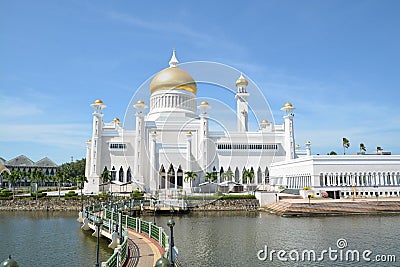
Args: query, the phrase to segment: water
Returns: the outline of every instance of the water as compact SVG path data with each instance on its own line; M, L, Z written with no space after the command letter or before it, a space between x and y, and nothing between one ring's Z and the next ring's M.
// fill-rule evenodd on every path
M20 267L27 266L94 266L96 262L96 246L97 238L91 236L92 231L85 232L80 229L80 224L76 221L77 217L77 212L0 212L0 262L8 258L9 253L18 262ZM100 261L105 261L110 257L113 251L107 247L108 243L108 239L100 238L100 244L99 255Z
M317 217L305 218L287 218L261 213L250 213L246 212L234 213L200 213L174 217L176 224L174 229L175 243L187 266L350 266L349 262L337 260L331 262L326 254L325 261L316 263L289 261L285 262L279 261L276 255L270 260L260 261L257 257L257 252L268 246L268 250L302 251L307 249L319 252L330 247L340 251L337 246L337 239L342 238L346 239L348 246L342 250L345 254L347 250L357 250L361 253L365 250L372 250L371 260L376 254L396 255L397 262L386 263L366 262L361 259L358 264L350 263L354 266L400 266L400 242L399 215L375 216ZM80 230L75 213L0 212L0 260L6 259L10 252L22 266L94 266L95 259L96 238ZM111 255L112 251L107 248L107 239L101 239L101 256L102 262ZM156 224L166 227L168 216L159 216ZM145 219L152 221L152 216Z

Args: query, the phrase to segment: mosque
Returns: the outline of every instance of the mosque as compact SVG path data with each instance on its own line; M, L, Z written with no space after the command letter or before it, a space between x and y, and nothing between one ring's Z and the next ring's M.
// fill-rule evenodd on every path
M174 50L168 67L156 74L150 84L150 98L148 103L140 99L134 106L136 113L127 116L135 116L136 128L132 130L125 129L118 117L109 122L103 122L103 112L107 105L101 100L96 100L91 106L94 110L93 115L92 138L87 142L86 161L86 176L88 180L84 187L85 194L98 194L101 181L101 174L106 170L110 171L114 191L130 191L138 188L146 192L199 192L201 186L211 181L220 188L229 191L258 190L277 190L284 187L298 189L309 186L317 195L326 190L335 197L346 197L355 185L363 188L365 196L372 196L377 191L395 196L400 193L400 157L393 155L373 155L325 156L311 155L311 143L307 141L305 150L296 149L294 130L294 106L289 102L285 103L281 109L284 123L278 124L263 119L256 131L249 131L249 103L252 94L247 90L248 81L242 74L231 84L237 86L235 95L237 126L236 131L213 131L209 126L212 115L211 104L197 99L198 85L189 73L179 67L176 55ZM185 179L187 172L195 174L195 179Z

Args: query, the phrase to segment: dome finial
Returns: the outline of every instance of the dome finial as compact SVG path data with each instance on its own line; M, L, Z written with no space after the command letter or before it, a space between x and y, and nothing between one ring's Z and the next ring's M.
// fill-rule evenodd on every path
M171 58L169 62L169 66L172 67L178 67L176 66L180 63L179 62L176 57L176 50L174 47L173 52Z

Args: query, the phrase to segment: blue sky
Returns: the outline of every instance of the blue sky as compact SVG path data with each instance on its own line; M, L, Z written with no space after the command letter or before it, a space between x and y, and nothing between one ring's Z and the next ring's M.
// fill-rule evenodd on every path
M0 6L0 156L8 160L23 153L35 161L47 156L59 163L69 161L71 156L77 159L85 156L85 141L91 137L91 103L99 97L109 106L105 111L105 120L110 121L115 117L123 118L126 107L137 88L150 77L167 66L172 48L176 48L180 62L200 61L214 61L232 66L243 72L259 86L267 99L277 123L282 123L282 115L279 109L286 101L291 101L296 108L295 126L296 142L302 145L310 139L313 153L325 154L332 150L342 153L341 139L346 136L351 142L350 153L358 152L359 143L364 143L368 152L373 152L378 145L395 154L400 154L400 116L397 110L400 94L400 1L240 1L196 1L66 1L2 1Z

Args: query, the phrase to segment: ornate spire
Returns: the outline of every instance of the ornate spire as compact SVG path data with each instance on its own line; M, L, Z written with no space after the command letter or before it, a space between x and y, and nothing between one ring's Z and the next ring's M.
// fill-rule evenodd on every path
M176 66L180 63L179 62L176 57L176 51L174 48L173 51L172 56L169 62L169 66L172 67L178 67Z

